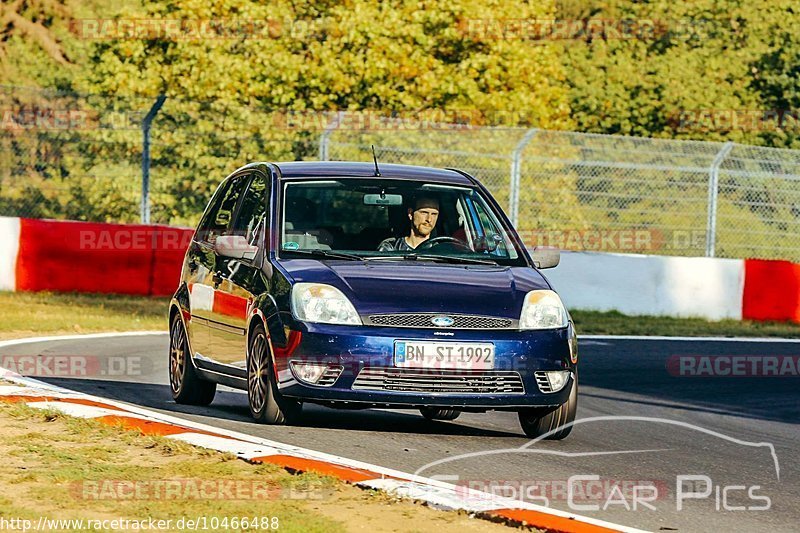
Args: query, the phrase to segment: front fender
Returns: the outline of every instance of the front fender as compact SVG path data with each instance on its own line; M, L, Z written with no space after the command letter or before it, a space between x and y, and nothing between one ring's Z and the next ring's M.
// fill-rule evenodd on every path
M281 349L286 347L288 343L286 333L283 322L281 319L277 303L270 294L262 294L255 299L247 323L247 346L250 346L250 337L255 326L259 323L265 327L266 332L273 364L277 362L275 359L275 348Z

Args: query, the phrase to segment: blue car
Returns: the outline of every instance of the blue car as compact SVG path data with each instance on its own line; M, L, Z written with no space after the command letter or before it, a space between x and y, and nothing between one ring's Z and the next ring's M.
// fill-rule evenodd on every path
M539 270L558 265L558 251L536 249L531 256L495 200L475 178L459 170L375 163L340 162L254 163L241 168L223 180L207 206L185 256L180 282L170 304L169 382L175 402L199 405L211 404L218 384L246 390L251 414L257 421L272 424L296 423L306 402L337 408L414 408L429 420L454 420L461 412L516 411L526 436L561 439L569 435L577 408L577 340L573 324L559 297Z

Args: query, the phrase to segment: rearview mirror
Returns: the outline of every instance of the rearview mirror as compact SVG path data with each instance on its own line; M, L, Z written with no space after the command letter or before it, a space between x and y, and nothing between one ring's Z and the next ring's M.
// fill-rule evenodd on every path
M258 246L250 245L245 237L241 235L226 235L217 237L214 244L214 248L217 254L223 257L234 259L245 259L250 260L254 259L258 251Z
M560 249L553 247L535 247L531 255L535 266L540 269L544 269L556 267L560 261Z
M383 193L381 194L365 194L363 200L365 205L394 206L403 204L403 197L399 194L387 194Z

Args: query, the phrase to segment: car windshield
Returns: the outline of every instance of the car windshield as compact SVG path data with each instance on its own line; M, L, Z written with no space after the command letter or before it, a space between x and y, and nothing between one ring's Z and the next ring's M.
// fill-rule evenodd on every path
M423 260L453 263L469 263L526 266L525 260L492 207L477 189L424 182L375 178L339 178L332 180L286 182L284 186L281 217L280 254L285 257L308 256L319 258L360 260Z

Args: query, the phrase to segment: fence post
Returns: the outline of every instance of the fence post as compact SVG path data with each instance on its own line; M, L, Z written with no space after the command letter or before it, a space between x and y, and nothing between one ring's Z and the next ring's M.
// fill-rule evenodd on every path
M734 146L734 142L726 142L722 147L715 157L709 170L708 199L708 209L706 239L706 257L715 257L716 239L717 210L719 187L719 171L723 162Z
M344 112L339 110L326 127L320 138L319 157L321 161L329 161L329 148L330 136L334 130L338 127L341 121L344 117Z
M515 228L518 222L519 200L519 190L521 177L522 152L530 140L539 132L538 128L534 128L527 131L515 148L512 155L511 173L509 195L509 216Z
M149 182L150 172L150 133L152 121L163 105L166 99L166 95L159 95L151 108L143 120L142 124L143 138L142 169L142 190L140 212L140 219L142 224L150 224L150 207L149 194L150 186Z

